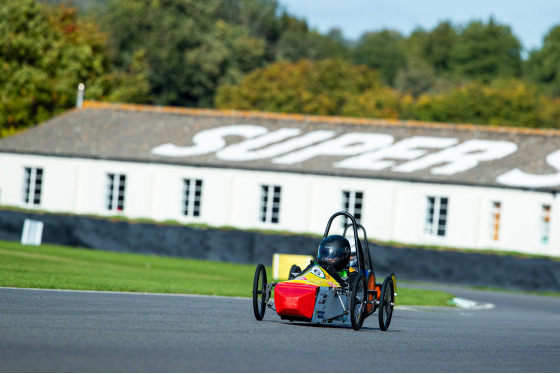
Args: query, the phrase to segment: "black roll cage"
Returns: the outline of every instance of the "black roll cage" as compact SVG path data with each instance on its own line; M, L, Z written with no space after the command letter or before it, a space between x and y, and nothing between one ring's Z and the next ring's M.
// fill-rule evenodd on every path
M358 268L358 272L362 274L367 275L367 270L372 270L371 261L371 257L369 252L369 248L365 229L362 225L357 223L353 215L348 212L344 211L340 211L333 214L330 218L327 224L324 234L323 239L327 238L331 227L332 222L336 217L341 216L345 216L351 220L351 223L347 224L344 230L343 236L345 236L347 230L351 225L353 228L356 252ZM359 244L358 231L358 227L362 230L364 238L366 251L367 255L367 265L369 266L369 269L362 269L362 264L366 264L363 260L364 254L361 252L365 249Z
M369 243L367 237L367 235L365 229L361 224L357 223L358 228L362 231L363 235L362 250L365 254L363 252L365 262L364 263L366 268L365 270L369 271L373 270L373 263L371 259L371 254L369 248ZM352 224L348 224L345 228L342 236L346 236L346 232L349 227L353 225ZM358 251L357 249L356 252Z

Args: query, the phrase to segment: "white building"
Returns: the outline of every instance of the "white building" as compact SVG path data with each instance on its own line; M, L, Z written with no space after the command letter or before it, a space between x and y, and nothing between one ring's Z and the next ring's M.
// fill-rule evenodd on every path
M0 205L83 215L112 216L116 215L222 226L279 230L322 234L328 217L335 211L346 210L354 214L366 228L371 239L419 245L433 245L462 248L507 250L560 257L560 130L536 130L412 122L192 109L114 104L86 101L84 105L17 135L0 140Z

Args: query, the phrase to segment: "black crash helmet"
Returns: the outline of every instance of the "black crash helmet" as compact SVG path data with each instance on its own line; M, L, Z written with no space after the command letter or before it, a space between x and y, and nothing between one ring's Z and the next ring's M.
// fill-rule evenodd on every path
M337 271L338 271L344 268L348 265L351 250L349 241L345 237L338 235L332 235L322 240L318 250L317 260L320 265L327 266L332 266Z

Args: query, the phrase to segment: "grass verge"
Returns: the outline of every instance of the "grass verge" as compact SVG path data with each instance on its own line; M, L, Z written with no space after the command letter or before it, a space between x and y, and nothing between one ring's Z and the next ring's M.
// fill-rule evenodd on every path
M9 287L81 290L192 294L251 297L255 266L202 260L177 258L83 249L54 245L24 246L17 242L0 241L0 286ZM421 305L448 306L453 295L445 292L410 288L398 288L396 303L402 305ZM267 274L272 274L269 268Z

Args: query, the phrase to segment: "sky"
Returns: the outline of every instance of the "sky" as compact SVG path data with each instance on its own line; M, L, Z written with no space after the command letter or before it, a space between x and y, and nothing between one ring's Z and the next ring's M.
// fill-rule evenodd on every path
M333 28L339 28L346 39L357 40L365 32L386 29L396 30L407 36L419 26L430 31L442 21L449 20L455 26L465 25L472 20L478 20L487 23L491 16L499 24L510 26L514 35L519 39L526 51L542 47L543 38L553 26L560 25L560 0L555 0L278 0L279 4L287 9L289 14L306 19L310 27L324 34Z

